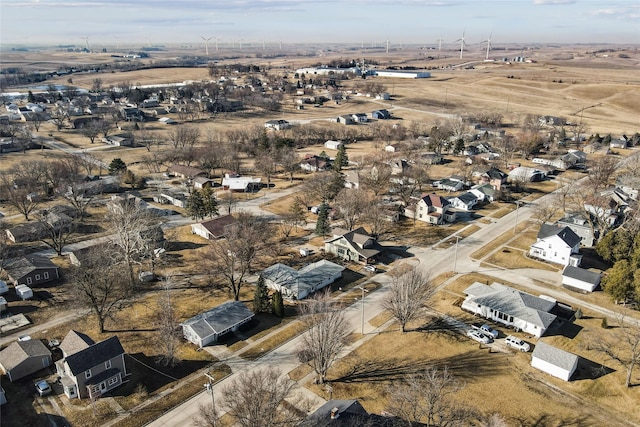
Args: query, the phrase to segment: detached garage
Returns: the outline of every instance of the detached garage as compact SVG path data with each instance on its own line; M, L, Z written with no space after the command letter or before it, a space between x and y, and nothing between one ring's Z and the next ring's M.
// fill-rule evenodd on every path
M12 382L27 376L47 367L52 365L52 355L48 348L39 340L28 340L24 341L16 341L0 352L0 367L2 370Z
M601 274L577 267L571 266L567 266L564 270L562 276L562 285L570 289L582 292L592 292L599 286L601 279Z
M532 354L531 366L565 381L569 381L578 366L579 356L557 348L542 342L538 342Z
M185 339L197 345L201 348L209 344L214 343L224 334L235 331L243 324L248 322L254 317L254 313L246 307L246 305L238 301L230 301L203 313L201 313L187 320L181 324Z

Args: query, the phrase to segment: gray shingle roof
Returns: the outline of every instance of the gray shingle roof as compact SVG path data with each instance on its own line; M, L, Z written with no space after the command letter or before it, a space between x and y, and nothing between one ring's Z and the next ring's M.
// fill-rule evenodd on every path
M573 230L566 226L562 227L558 227L554 225L546 224L542 224L538 233L537 238L542 239L556 235L562 239L569 247L573 247L582 240Z
M597 273L584 269L578 267L568 266L563 270L563 276L569 277L575 279L591 284L595 285L599 284L601 279L601 274Z
M7 260L4 266L4 269L11 278L16 281L35 270L40 269L46 269L50 268L57 269L58 266L45 257L34 254Z
M0 362L4 369L8 371L14 368L27 359L31 357L51 357L51 353L47 347L39 340L35 340L22 341L16 341L12 343L6 348L0 352Z
M539 359L566 370L571 370L579 359L579 356L558 348L552 346L541 341L539 341L536 345L532 354L532 358L537 358Z
M229 301L208 311L201 313L183 322L182 326L190 326L197 335L202 339L213 334L218 334L227 330L238 324L243 322L248 318L254 317L254 313L246 307L246 305L238 301Z
M80 332L74 330L70 330L65 337L59 347L65 356L71 355L76 353L87 348L95 343L91 338L84 334Z
M69 367L73 375L75 376L117 356L125 353L125 352L117 336L114 336L95 344L66 357L65 361Z
M303 293L316 290L319 284L325 282L328 278L333 277L337 274L343 272L345 267L324 259L308 265L297 271L290 267L280 263L272 265L262 272L262 276L266 279L270 280L285 288L291 290L293 294L297 296Z

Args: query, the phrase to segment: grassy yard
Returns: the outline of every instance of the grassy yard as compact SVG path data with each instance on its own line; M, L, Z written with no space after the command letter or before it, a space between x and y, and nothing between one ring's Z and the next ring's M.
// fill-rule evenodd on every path
M508 247L506 247L500 251L495 252L486 259L485 257L481 266L485 263L504 268L509 269L527 268L540 269L552 271L561 271L560 267L556 265L535 260L526 256L527 251Z

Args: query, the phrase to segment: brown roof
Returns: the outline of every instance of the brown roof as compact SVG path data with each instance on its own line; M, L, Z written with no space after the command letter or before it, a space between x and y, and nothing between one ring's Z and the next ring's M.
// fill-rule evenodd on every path
M428 206L441 207L442 207L449 204L449 202L441 196L438 195L434 193L429 193L431 194L426 194L422 196L422 198Z
M6 348L0 352L0 358L2 366L5 371L6 372L11 370L30 357L39 357L46 356L51 357L51 353L47 347L39 340L32 339L34 340L20 341L16 341L12 343Z
M218 238L224 236L226 232L226 227L236 222L237 221L233 216L229 215L225 215L210 220L201 222L200 225L206 229L213 237Z
M70 330L61 343L60 347L65 357L72 354L76 353L87 348L95 343L91 338L84 334L74 330Z

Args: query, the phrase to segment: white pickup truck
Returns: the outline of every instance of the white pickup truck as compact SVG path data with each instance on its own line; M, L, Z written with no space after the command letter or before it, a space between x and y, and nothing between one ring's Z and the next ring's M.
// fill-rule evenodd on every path
M487 324L480 325L482 326L472 325L471 327L476 330L480 333L488 337L493 340L494 340L498 337L499 333L497 330L493 329Z

